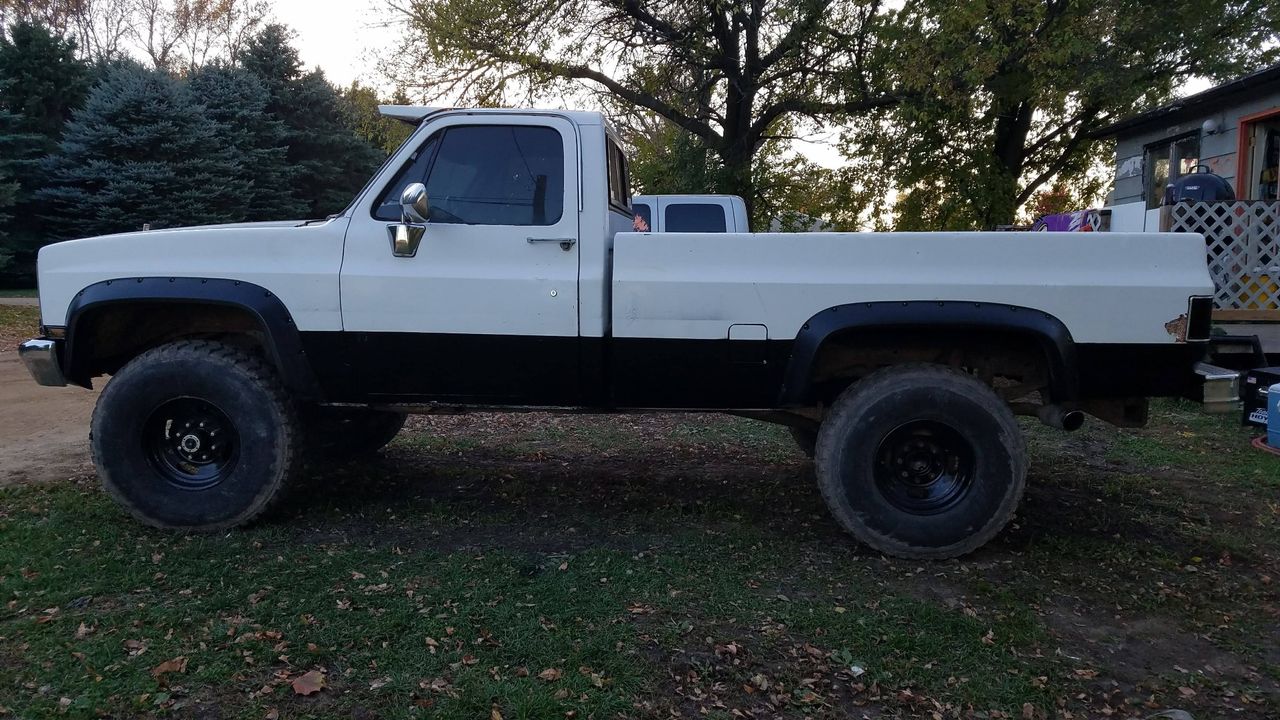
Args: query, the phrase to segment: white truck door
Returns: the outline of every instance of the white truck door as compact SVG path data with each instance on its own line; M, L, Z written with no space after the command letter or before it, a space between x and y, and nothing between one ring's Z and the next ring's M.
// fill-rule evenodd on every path
M578 393L578 142L575 126L566 119L547 115L458 114L437 120L399 162L384 170L356 208L347 234L341 280L343 328L351 346L353 394L395 401L446 399L471 402L525 402L531 404L574 404ZM395 257L388 228L400 222L399 197L405 185L424 182L431 207L425 232L414 257Z

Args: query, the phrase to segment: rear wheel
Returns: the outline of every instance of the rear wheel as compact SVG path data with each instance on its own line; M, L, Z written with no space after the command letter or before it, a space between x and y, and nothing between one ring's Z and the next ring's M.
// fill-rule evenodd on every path
M916 559L944 559L969 553L994 537L1012 517L1024 491L1027 463L1023 438L1011 410L988 386L969 375L941 366L911 365L882 370L856 383L839 397L819 431L815 460L819 486L832 513L842 527L864 543L888 555Z
M149 350L128 363L107 384L96 405L91 424L91 446L95 465L108 493L136 518L153 527L205 531L214 531L248 523L271 507L292 479L298 465L299 439L293 404L270 366L260 357L226 344L203 340L176 342Z
M365 408L313 406L303 412L303 424L309 449L317 455L330 460L351 461L374 454L393 440L404 426L407 416L402 413Z

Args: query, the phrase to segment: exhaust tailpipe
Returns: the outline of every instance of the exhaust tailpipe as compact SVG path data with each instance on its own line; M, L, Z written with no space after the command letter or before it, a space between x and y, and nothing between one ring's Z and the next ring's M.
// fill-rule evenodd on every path
M1043 405L1038 408L1036 412L1038 418L1046 425L1069 432L1076 431L1082 427L1085 419L1085 414L1079 410L1069 410L1057 405Z

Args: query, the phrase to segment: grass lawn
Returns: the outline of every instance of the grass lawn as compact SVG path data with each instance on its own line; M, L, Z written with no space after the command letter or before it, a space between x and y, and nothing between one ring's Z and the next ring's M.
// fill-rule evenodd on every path
M28 289L0 289L0 298L7 297L11 297L32 298L37 296L36 289L34 288L30 288Z
M181 536L144 529L116 509L91 476L0 491L0 710L18 717L418 718L917 717L1051 718L1144 717L1164 708L1183 708L1201 717L1275 718L1280 711L1280 500L1280 463L1247 447L1248 434L1229 420L1200 416L1191 404L1159 403L1149 431L1117 431L1096 421L1072 436L1025 424L1034 461L1028 494L1016 522L988 547L961 561L913 563L883 559L847 539L830 520L814 487L811 467L782 429L736 418L695 415L612 416L482 415L418 418L380 457L359 465L315 469L281 515L250 529L213 536Z
M19 343L37 335L39 331L39 312L37 307L0 305L0 353L15 350Z

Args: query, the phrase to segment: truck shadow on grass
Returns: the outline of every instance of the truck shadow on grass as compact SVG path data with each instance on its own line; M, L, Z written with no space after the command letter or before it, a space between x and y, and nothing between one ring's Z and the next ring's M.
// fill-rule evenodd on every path
M1275 718L1280 678L1276 474L1240 449L1247 438L1229 424L1172 404L1159 406L1152 430L1124 433L1095 424L1069 437L1026 424L1034 464L1026 502L1010 528L969 558L939 563L902 562L870 553L838 531L815 490L812 468L782 428L717 416L584 417L523 415L416 418L394 444L372 461L313 469L280 515L246 529L210 537L146 530L123 515L90 479L8 489L0 506L0 592L10 599L0 622L0 703L18 716L262 717L276 707L282 716L482 718L496 708L504 717L879 717L1146 717L1161 708L1186 708L1196 717ZM327 673L327 689L312 697L293 696L289 681L311 669ZM156 676L158 663L185 657L187 672Z
M1096 706L1126 714L1164 705L1248 714L1278 699L1280 630L1277 621L1277 506L1273 498L1280 474L1247 450L1247 436L1226 421L1198 416L1190 406L1158 404L1154 430L1119 431L1097 423L1070 437L1027 424L1033 464L1026 500L1014 521L991 545L964 559L925 566L883 559L846 537L829 517L814 484L811 466L781 428L715 416L579 417L530 415L415 419L406 435L374 462L347 466L314 479L327 487L298 511L307 537L457 552L501 551L523 555L534 569L541 559L601 549L654 553L683 550L693 534L709 545L756 544L791 558L758 589L763 596L832 602L832 586L814 582L814 572L974 617L1023 618L1044 633L1042 652L1053 652ZM667 659L688 664L687 647Z

